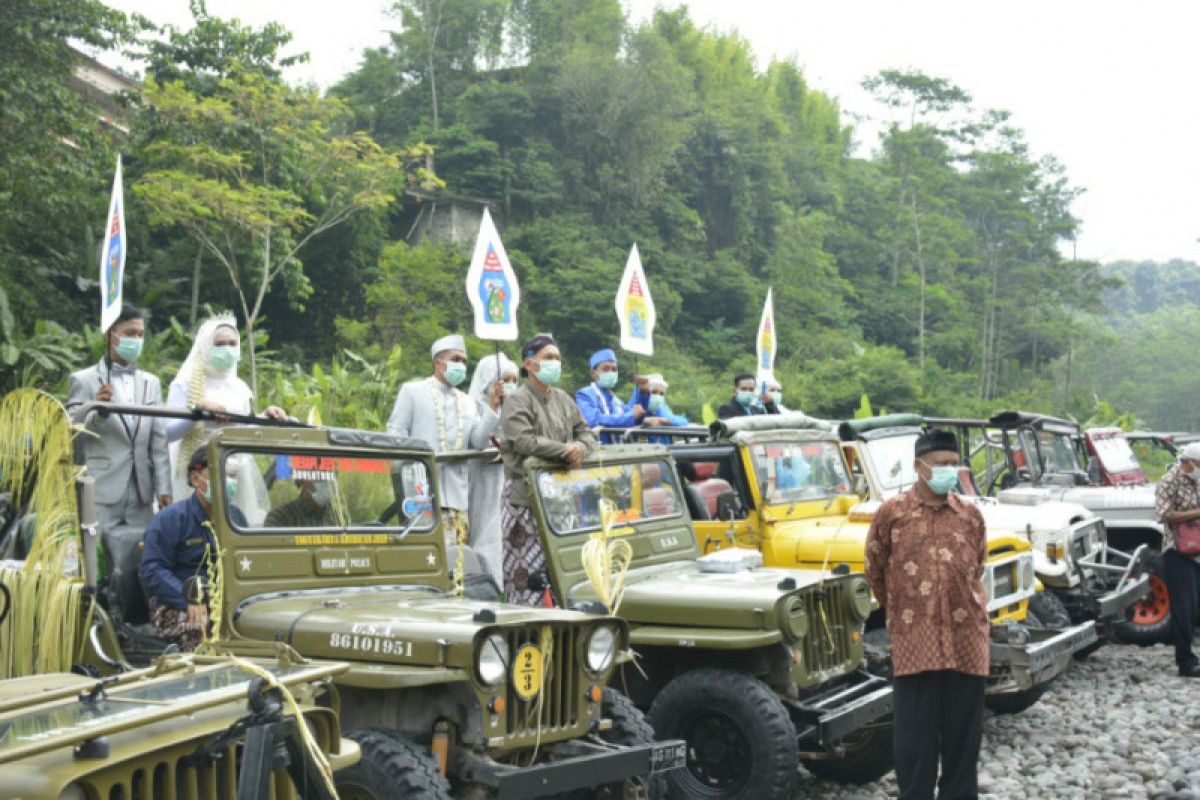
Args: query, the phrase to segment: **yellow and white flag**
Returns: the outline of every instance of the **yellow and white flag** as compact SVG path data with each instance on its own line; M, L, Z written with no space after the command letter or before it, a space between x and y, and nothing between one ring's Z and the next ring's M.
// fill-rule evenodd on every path
M616 297L615 306L621 328L620 347L626 351L649 356L653 354L653 331L656 321L656 312L636 244L631 249Z

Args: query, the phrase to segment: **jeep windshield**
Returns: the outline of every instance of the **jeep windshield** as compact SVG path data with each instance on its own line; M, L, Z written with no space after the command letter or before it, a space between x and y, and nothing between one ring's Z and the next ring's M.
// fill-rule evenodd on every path
M839 445L835 442L819 441L815 442L785 442L754 444L750 446L756 476L762 495L768 504L780 504L800 501L826 499L849 492L850 482Z
M860 451L865 454L879 482L879 489L885 494L905 489L915 483L917 478L914 466L914 453L916 434L910 435L889 436L861 442Z
M1022 428L1019 433L1020 445L1025 454L1028 466L1034 479L1047 478L1054 476L1070 476L1073 482L1076 473L1080 471L1072 436L1067 433L1048 430L1037 430Z
M1141 469L1141 466L1128 441L1122 435L1094 436L1091 441L1093 447L1098 458L1109 473L1122 473Z
M340 532L351 530L429 532L435 524L434 503L427 464L418 459L397 459L323 452L311 453L298 448L293 451L252 452L232 451L225 454L222 464L228 487L233 477L251 471L265 484L265 492L259 497L226 496L226 516L231 526L240 532L263 533L293 530ZM250 503L256 508L247 514Z
M540 471L536 477L536 488L549 526L556 535L564 536L597 529L602 525L601 510L605 505L611 508L613 526L621 526L637 522L678 517L683 505L674 471L665 460L632 464L595 465L568 471Z

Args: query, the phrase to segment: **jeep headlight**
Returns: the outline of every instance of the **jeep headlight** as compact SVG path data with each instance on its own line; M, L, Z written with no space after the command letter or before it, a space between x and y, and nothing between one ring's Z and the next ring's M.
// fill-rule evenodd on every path
M871 612L871 596L869 586L866 580L861 577L856 577L849 582L850 600L850 606L851 610L858 621L865 621Z
M595 675L601 674L609 668L615 658L618 638L614 627L610 625L601 625L594 628L586 644L585 662L588 670Z
M804 603L800 597L792 596L785 601L783 608L783 630L787 637L794 641L800 641L807 635L809 628L809 618Z
M502 636L494 634L489 636L484 640L477 659L477 671L480 681L486 686L492 687L502 684L506 679L508 670L509 650L507 643Z
M1019 561L1020 580L1021 588L1026 591L1030 591L1034 589L1035 579L1035 570L1032 557L1024 557Z

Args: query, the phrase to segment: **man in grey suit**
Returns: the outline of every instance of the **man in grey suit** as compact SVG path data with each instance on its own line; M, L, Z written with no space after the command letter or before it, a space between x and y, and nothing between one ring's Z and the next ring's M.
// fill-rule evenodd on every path
M84 425L86 432L81 436L88 472L95 480L95 498L101 530L106 532L125 525L144 529L153 517L152 503L157 500L161 509L171 503L171 474L164 420L148 417L84 413L83 405L94 400L143 405L162 405L161 381L155 376L137 368L145 330L143 314L133 306L125 305L119 317L106 333L107 351L99 363L69 376L67 406L73 423Z

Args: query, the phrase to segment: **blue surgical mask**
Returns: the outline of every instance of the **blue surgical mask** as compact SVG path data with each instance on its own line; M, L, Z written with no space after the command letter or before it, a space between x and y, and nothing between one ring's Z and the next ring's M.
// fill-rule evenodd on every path
M539 361L539 370L536 375L537 379L542 383L548 386L556 386L561 377L561 362L558 360Z
M448 363L443 374L444 379L452 386L458 386L465 380L467 372L466 364L459 362L453 361Z
M140 356L143 346L143 339L138 337L119 337L116 345L114 349L117 356L126 362L131 363L136 362Z
M753 404L756 398L756 392L752 391L738 391L736 395L737 402L744 406L749 406Z
M779 406L781 404L783 395L782 391L773 391L768 394L773 405Z
M240 359L240 345L218 345L213 347L210 356L210 362L212 366L219 370L227 370L236 367Z
M618 374L615 370L610 372L604 372L600 373L596 381L599 386L606 389L611 389L618 383Z
M926 463L931 471L931 477L925 481L929 488L936 494L945 495L957 486L959 466L933 466Z
M226 500L230 505L235 502L238 492L238 483L236 479L232 478L226 478L225 484ZM211 482L206 481L206 486L202 493L206 502L212 504L212 487Z
M665 395L651 394L648 401L647 410L652 413L659 411L665 403Z

